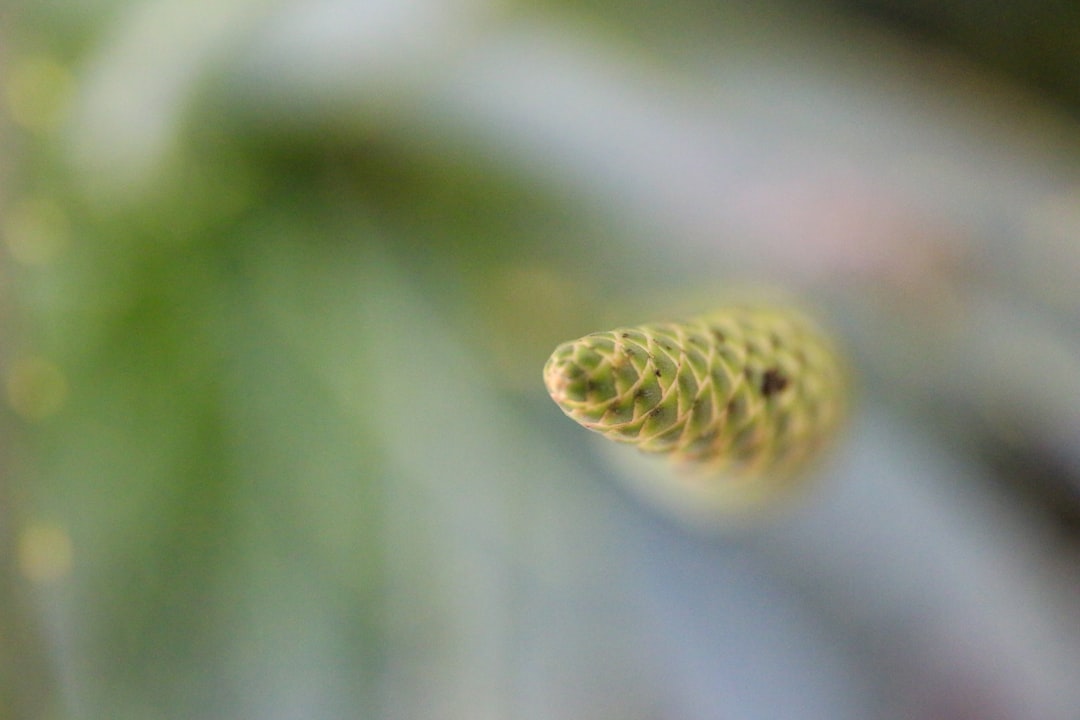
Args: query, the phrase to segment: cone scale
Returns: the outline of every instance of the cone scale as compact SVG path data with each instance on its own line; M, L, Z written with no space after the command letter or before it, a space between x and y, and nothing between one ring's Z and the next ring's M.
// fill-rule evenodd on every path
M833 439L845 413L845 372L831 343L810 319L793 310L738 306L684 322L655 323L590 334L558 346L544 367L544 380L551 397L567 416L612 440L635 445L644 452L666 455L676 466L709 476L790 478L808 467Z

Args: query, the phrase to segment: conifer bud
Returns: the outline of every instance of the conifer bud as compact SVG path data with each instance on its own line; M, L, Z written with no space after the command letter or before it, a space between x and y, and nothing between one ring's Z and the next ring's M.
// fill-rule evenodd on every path
M789 309L736 306L685 322L655 323L591 334L558 346L544 367L544 381L551 396L565 414L587 428L618 442L632 443L645 452L666 454L678 465L741 477L788 478L808 466L833 439L845 413L845 372L831 343L809 318Z

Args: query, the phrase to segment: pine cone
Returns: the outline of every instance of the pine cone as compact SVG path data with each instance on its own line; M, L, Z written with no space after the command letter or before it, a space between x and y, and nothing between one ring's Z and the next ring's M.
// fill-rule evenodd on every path
M545 384L554 401L576 422L613 440L636 445L643 451L667 454L675 463L740 476L788 477L807 466L835 434L845 409L845 374L831 345L810 319L790 310L753 308L739 306L685 322L657 323L596 333L558 346L544 368Z

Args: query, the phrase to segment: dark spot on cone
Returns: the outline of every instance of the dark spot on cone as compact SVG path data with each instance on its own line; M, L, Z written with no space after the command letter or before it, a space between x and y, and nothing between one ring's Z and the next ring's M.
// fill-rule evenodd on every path
M763 376L762 381L761 392L766 398L785 389L789 382L786 376L783 375L779 369L774 368L766 371Z

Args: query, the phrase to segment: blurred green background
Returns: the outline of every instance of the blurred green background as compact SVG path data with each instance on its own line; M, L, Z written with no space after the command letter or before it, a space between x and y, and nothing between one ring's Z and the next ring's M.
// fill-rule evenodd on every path
M0 468L0 718L577 718L887 718L1076 720L1080 697L1080 14L1072 3L1031 2L992 11L977 3L858 2L812 3L514 3L483 0L188 0L48 2L0 8L0 233L0 370L5 394ZM621 469L546 398L539 371L555 344L591 331L702 310L735 285L783 286L837 327L857 373L859 402L847 438L798 504L751 523L705 526L625 492Z

